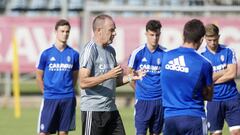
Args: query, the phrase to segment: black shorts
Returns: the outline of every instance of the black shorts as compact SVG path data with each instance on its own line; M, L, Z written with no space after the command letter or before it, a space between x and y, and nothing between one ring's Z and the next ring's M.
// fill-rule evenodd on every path
M82 125L82 135L125 135L125 131L120 115L118 111L103 112L89 111L81 111Z

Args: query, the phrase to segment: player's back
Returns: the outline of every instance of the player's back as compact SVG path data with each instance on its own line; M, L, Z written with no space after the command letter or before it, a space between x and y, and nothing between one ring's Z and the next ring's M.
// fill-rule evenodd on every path
M197 53L194 49L181 47L176 49L175 49L165 53L162 63L161 84L163 91L163 106L166 107L165 111L165 115L164 117L184 115L197 116L205 116L204 109L204 105L203 98L202 94L203 86L205 86L204 82L203 69L208 70L207 67L211 67L211 64L207 60Z

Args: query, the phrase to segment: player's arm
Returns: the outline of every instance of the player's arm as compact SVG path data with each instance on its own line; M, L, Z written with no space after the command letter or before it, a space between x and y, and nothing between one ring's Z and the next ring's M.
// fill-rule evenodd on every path
M133 72L128 74L128 75L121 76L117 78L117 86L121 86L128 83L135 82L137 80L142 79L143 76L145 76L146 72L142 70L138 70L140 71L133 71Z
M204 65L203 68L203 74L205 82L204 84L202 93L203 97L204 100L211 101L213 96L213 88L214 84L213 77L213 68L211 64L210 63L206 63L205 67Z
M76 87L78 78L79 76L79 63L80 65L79 60L79 53L75 53L74 58L73 69L72 67L73 73L73 87Z
M127 69L129 69L128 72L130 75L134 75L136 73L136 69L139 58L138 55L133 53L134 54L131 54L129 58L128 65L129 68ZM135 80L131 80L129 83L129 84L133 89L134 91L136 86L136 81Z
M117 87L120 86L124 85L132 81L133 80L133 76L130 72L129 74L129 71L127 71L128 73L128 75L124 75L123 73L119 76L116 78L116 81Z
M89 69L85 68L81 68L80 71L79 76L80 82L80 86L83 90L84 89L96 86L97 85L104 82L105 81L111 78L115 78L119 76L121 73L122 75L122 68L119 66L118 66L114 68L108 72L104 74L97 76L91 77L90 74L91 73Z
M203 99L209 101L213 100L212 99L213 93L213 85L209 85L211 86L205 86L203 89Z
M76 86L79 74L79 70L75 70L74 72L73 70L73 86L75 87Z
M44 92L44 88L43 77L43 70L37 69L36 72L36 80L39 87L43 95Z
M130 83L129 81L129 85L134 89L132 90L135 90L135 86L136 82L135 81L131 81ZM133 74L134 70L135 69L129 68L129 74Z
M213 73L213 81L215 82L220 78L226 73L226 69Z
M235 79L237 75L237 64L228 64L226 70L225 74L221 77L215 81L215 84L223 83L231 80Z
M118 77L117 78L116 82L117 80L117 87L120 86L124 85L128 83L133 79L131 77L130 80L128 75L122 75Z

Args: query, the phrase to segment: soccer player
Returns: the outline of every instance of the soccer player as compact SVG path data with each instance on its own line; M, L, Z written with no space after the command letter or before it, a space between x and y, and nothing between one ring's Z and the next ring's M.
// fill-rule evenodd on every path
M58 131L58 135L67 135L68 131L75 130L75 111L76 103L75 92L74 88L77 82L78 75L79 69L79 53L72 48L67 45L67 41L69 36L71 26L67 20L60 19L62 20L57 21L55 27L56 38L56 42L49 48L43 51L37 64L37 68L36 75L37 81L43 94L43 101L40 112L39 120L38 131L40 135L45 135L54 134Z
M161 132L163 124L163 119L162 96L162 92L160 82L160 72L162 59L164 52L164 48L158 44L161 32L161 27L162 27L161 23L157 20L149 20L146 25L146 32L145 34L147 39L147 43L139 47L133 51L130 57L128 65L130 69L136 71L141 69L146 71L146 74L141 80L133 81L133 85L132 85L135 90L135 96L136 100L135 105L135 119L136 135L146 135L148 128L151 135L159 135Z
M230 130L231 135L240 135L240 97L234 80L237 74L237 62L236 57L234 51L222 44L219 44L219 28L214 24L209 24L205 26L206 31L205 38L207 44L206 49L202 54L208 59L212 62L213 68L214 93L212 101L207 103L207 117L209 124L209 130L212 135L221 135L224 124L225 119Z
M93 30L94 36L92 40L86 44L81 54L80 63L80 87L82 88L81 93L81 105L82 127L82 135L125 135L125 130L119 113L116 106L115 101L115 96L116 86L120 86L129 82L133 80L141 79L145 72L139 72L139 74L131 75L127 75L123 76L123 70L116 60L116 53L114 49L111 45L116 34L115 30L116 28L115 23L111 16L103 14L94 18L92 26Z
M203 23L199 20L193 19L184 24L183 39L183 45L178 48L172 50L165 53L162 62L161 76L162 96L164 111L164 117L165 127L163 130L163 135L207 135L207 125L205 113L204 108L204 100L211 101L213 92L212 66L208 60L201 55L195 51L200 47L205 33L205 29Z

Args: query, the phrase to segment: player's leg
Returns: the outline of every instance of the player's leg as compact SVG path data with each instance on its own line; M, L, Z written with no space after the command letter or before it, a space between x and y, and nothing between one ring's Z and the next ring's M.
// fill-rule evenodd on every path
M69 130L70 131L71 131L75 130L76 126L75 122L76 120L76 116L75 112L76 108L76 98L74 97L70 98L62 99L60 101L58 111L59 109L59 126L58 131L59 129L59 135L67 135Z
M53 134L56 133L57 128L58 124L57 113L55 113L57 109L58 104L58 100L43 99L39 115L38 132L41 135L47 135L51 133Z
M39 133L39 135L51 135L48 133Z
M164 111L162 106L162 102L159 98L159 100L154 100L150 101L154 110L150 121L149 128L150 135L158 135L162 132L163 122L163 118L164 120L163 115Z
M212 101L207 103L207 115L208 125L209 131L211 135L220 135L222 134L222 130L224 125L224 121L225 115L224 107L221 101Z
M57 133L59 134L57 135L68 135L68 132L63 131L61 131Z
M226 121L228 124L231 135L240 135L240 99L238 98L230 100L224 102L226 107Z
M149 128L150 120L154 111L154 108L153 107L149 107L151 106L149 102L150 101L144 100L136 100L135 107L135 121L136 135L146 135L147 133L147 129Z
M233 135L240 135L240 130L238 126L237 129L234 129L234 127L232 127L232 130L230 127L230 134Z

